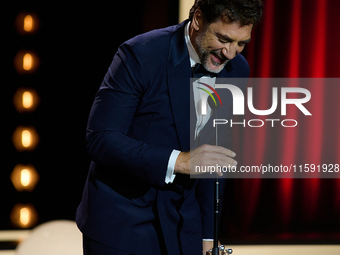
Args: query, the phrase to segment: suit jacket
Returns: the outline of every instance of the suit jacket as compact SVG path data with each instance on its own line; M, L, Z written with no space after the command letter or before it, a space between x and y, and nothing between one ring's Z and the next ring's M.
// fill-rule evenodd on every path
M187 176L177 174L174 183L168 184L164 182L169 158L173 149L187 152L190 148L190 80L192 73L184 37L185 22L178 25L140 35L126 42L120 46L96 95L89 117L86 140L88 152L92 160L84 190L83 197L77 211L76 220L81 231L87 236L97 241L123 251L127 254L172 254L202 254L202 238L213 238L213 186L210 180L194 180ZM249 67L244 58L240 55L230 61L218 77L249 77Z

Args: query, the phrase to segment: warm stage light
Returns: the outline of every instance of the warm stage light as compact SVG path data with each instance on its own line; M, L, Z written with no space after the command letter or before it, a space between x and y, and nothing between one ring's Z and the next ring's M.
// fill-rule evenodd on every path
M26 207L24 207L20 209L20 221L25 227L30 221L30 210Z
M22 104L25 109L31 108L33 104L33 97L31 92L27 91L25 91L22 96Z
M23 69L27 71L31 70L33 66L33 57L30 53L26 53L23 57Z
M39 102L39 98L38 95L34 89L31 89L19 88L15 94L13 100L14 105L17 111L21 113L22 112L31 112L35 110Z
M16 166L11 174L10 178L16 190L20 192L23 191L32 191L35 187L39 179L39 175L35 169L32 165L22 165L20 164Z
M27 187L30 184L31 180L31 175L29 170L27 169L22 169L20 177L21 183L23 187Z
M37 55L34 52L30 51L25 51L21 50L23 51L19 51L15 57L14 61L14 65L18 73L21 74L32 73L36 71L39 65L39 59Z
M37 133L36 130L32 127L25 127L19 126L14 132L12 138L14 146L15 146L18 151L30 150L34 150L38 143L39 138Z
M37 221L38 215L33 205L28 204L26 205L20 204L16 204L12 210L10 217L13 224L21 228L29 228L35 225Z
M24 21L23 24L24 22L23 29L27 32L31 32L33 30L34 22L33 17L31 15L27 15L24 17Z
M21 140L23 147L25 147L26 148L31 146L31 132L28 130L23 130L21 136Z
M18 33L23 35L26 34L30 34L35 33L38 29L39 25L39 21L37 17L38 16L33 13L25 13L23 12L19 14L18 15L15 22Z

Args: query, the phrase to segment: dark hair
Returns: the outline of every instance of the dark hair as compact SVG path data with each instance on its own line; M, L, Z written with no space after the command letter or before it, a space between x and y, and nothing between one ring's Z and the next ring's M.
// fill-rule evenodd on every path
M200 9L203 14L204 21L208 24L212 23L216 21L220 18L227 17L231 23L235 22L239 22L241 26L253 24L255 26L260 20L262 15L263 9L263 5L262 0L196 0L190 11L189 18L192 21L194 14L197 9Z

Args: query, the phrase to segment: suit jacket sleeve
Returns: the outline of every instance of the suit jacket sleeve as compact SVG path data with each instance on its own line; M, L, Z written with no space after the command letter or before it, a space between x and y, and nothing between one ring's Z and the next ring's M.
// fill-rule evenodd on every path
M89 116L86 139L88 153L93 161L97 163L112 166L114 171L126 171L152 183L160 185L164 185L164 183L168 162L172 149L143 142L129 137L129 130L133 117L146 89L147 83L143 70L143 66L136 51L130 44L126 43L121 46L116 54L99 90L96 96Z

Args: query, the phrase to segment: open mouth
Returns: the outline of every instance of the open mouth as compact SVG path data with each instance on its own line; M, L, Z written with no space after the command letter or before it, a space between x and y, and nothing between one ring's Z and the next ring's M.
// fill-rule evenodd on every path
M223 64L226 60L224 57L220 56L219 55L215 53L211 53L212 59L212 63L215 65L219 65Z

